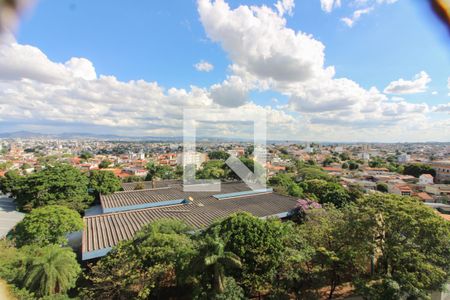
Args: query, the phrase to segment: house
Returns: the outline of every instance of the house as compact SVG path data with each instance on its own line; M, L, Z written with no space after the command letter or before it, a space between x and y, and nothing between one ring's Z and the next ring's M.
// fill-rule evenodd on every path
M437 196L450 196L450 184L432 184L434 185L429 185L425 186L425 191L430 194Z
M435 161L431 163L430 162L431 167L436 171L436 182L439 183L446 183L450 182L450 161Z
M238 158L244 156L245 154L245 149L243 148L235 148L237 149L232 149L227 151L227 153L231 155L231 156L238 157Z
M421 200L421 201L426 202L434 202L434 200L432 196L431 196L427 193L424 192L420 192L414 195L415 196Z
M269 189L251 190L242 182L221 183L220 192L197 191L187 192L182 184L176 184L165 187L152 189L123 191L114 193L110 195L101 195L100 199L101 207L101 213L83 217L84 227L82 238L82 260L88 260L104 256L116 245L123 240L131 239L135 233L148 223L164 218L169 218L181 220L185 222L194 229L201 229L207 227L217 220L238 212L248 212L258 217L263 218L271 217L286 218L291 215L297 204L297 198L278 194Z
M369 175L385 175L389 173L389 169L385 168L373 168L367 167L363 170Z
M157 157L157 160L158 164L162 165L175 166L177 165L177 154L175 153L168 153L166 154L162 154Z
M124 168L123 170L124 172L134 176L139 176L143 177L147 175L148 171L145 169L139 168L135 168L131 167L133 168Z
M330 166L326 167L322 167L322 168L324 171L333 175L341 175L342 173L342 168L340 167L335 167Z
M394 194L404 196L411 196L413 191L412 190L408 185L404 184L389 184L388 187L388 192Z
M430 174L422 174L419 178L419 183L420 185L424 185L433 184L433 176Z

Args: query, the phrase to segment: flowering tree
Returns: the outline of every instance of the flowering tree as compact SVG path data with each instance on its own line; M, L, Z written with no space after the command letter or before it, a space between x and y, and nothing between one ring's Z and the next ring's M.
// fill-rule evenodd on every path
M307 199L298 199L296 203L295 212L293 218L293 220L297 222L302 223L304 222L307 216L308 211L312 210L313 209L318 209L322 208L322 205L317 202Z

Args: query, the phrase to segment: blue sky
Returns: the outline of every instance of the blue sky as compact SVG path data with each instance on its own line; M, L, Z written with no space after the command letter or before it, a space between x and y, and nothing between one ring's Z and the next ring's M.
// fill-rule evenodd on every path
M155 83L167 99L160 99L155 105L171 101L170 89L187 92L180 104L193 102L239 107L252 105L292 117L291 124L280 124L275 119L268 134L275 139L293 135L299 139L333 139L339 141L372 139L376 141L425 140L424 135L431 140L450 140L449 119L450 36L445 27L432 14L426 1L402 0L312 0L282 1L292 12L281 14L274 6L276 1L226 1L228 9L206 0L202 9L199 2L192 0L150 1L132 1L133 5L123 5L123 1L41 0L23 17L16 34L17 45L29 45L46 55L47 61L40 64L18 59L16 63L41 65L46 70L45 64L63 64L75 57L84 59L93 65L96 81L103 75L114 76L119 84L142 79L148 84ZM275 24L273 30L291 30L309 35L308 39L321 43L325 49L315 51L323 54L323 61L316 64L313 45L310 50L301 49L301 44L293 46L292 53L298 51L299 55L288 57L291 50L269 50L263 57L278 55L306 67L310 65L323 71L328 67L334 68L333 75L311 75L306 79L290 78L286 81L269 71L287 67L281 63L261 72L255 65L261 57L255 54L251 44L252 39L259 40L272 30L269 24L261 33L246 28L249 33L236 31L232 24L225 24L220 28L207 16L213 14L234 14L232 18L246 18L238 13L239 5L260 7L267 6ZM163 121L159 130L154 130L156 123L149 124L117 121L118 112L109 105L106 113L101 106L103 102L93 103L89 118L72 120L69 107L62 108L54 115L32 111L23 115L16 113L0 117L0 131L24 130L63 131L76 131L80 128L100 132L132 135L129 128L134 126L136 134L161 135L179 135L177 118L170 124ZM19 64L16 78L4 77L0 68L0 83L19 94L25 90L26 73ZM45 108L40 103L55 107L55 93L34 100L30 95L28 102L36 101L36 110ZM381 105L376 114L365 114L362 108L374 101ZM193 65L203 60L214 66L210 72L198 71ZM239 38L249 40L249 47L232 44L231 34L239 34ZM244 93L242 101L236 99L236 93L229 93L224 88L232 88ZM378 90L375 101L365 94L372 86ZM349 27L342 19L351 19L358 10L362 12ZM150 109L146 114L139 111L139 120L155 117ZM24 49L14 49L7 53L19 59ZM401 93L387 92L386 87L393 82L393 91L400 84ZM74 84L67 93L79 95L79 84ZM349 125L346 121L354 112L358 121ZM330 80L329 85L314 89L312 85ZM129 91L130 106L136 96L136 91ZM195 96L192 87L202 89L204 94ZM324 9L325 2L336 4L332 9ZM0 66L9 58L4 54L0 59ZM278 20L276 15L286 23L277 28ZM79 97L65 95L73 101L80 101ZM206 97L202 100L187 100L191 97ZM351 97L350 105L339 105ZM354 93L347 91L355 86L359 85ZM12 93L1 95L5 101ZM97 115L101 122L91 122ZM411 120L417 121L417 126L411 126ZM352 82L339 82L342 77ZM326 95L318 95L322 90L327 90ZM397 83L401 77L407 84ZM2 113L15 108L7 107ZM230 66L240 67L240 72ZM396 114L391 120L386 116ZM285 40L287 47L293 44ZM236 132L229 127L227 132ZM7 69L15 69L9 64ZM213 93L220 88L221 93Z

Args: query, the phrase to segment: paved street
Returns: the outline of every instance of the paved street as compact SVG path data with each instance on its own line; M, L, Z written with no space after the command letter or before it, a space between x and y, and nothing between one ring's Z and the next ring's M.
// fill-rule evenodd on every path
M0 238L3 238L17 223L23 219L24 214L16 211L14 203L12 199L4 195L0 195Z

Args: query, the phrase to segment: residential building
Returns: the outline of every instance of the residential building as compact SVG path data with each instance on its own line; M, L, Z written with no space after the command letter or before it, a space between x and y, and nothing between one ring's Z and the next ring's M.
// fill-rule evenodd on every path
M439 183L450 183L450 161L435 161L431 163L430 162L431 167L436 171L436 182Z
M388 192L394 194L404 196L411 196L413 192L411 188L407 185L403 184L388 184Z
M432 184L434 185L429 185L425 186L425 191L430 194L437 196L450 196L450 184Z
M424 185L433 184L433 176L430 174L422 174L419 178L419 183L420 185Z
M177 165L185 166L194 165L195 165L196 169L199 169L203 163L207 160L207 154L203 153L195 152L186 152L179 154L177 157Z
M406 153L403 153L399 155L398 158L398 162L401 163L405 163L409 162L411 158L409 157L411 156Z

